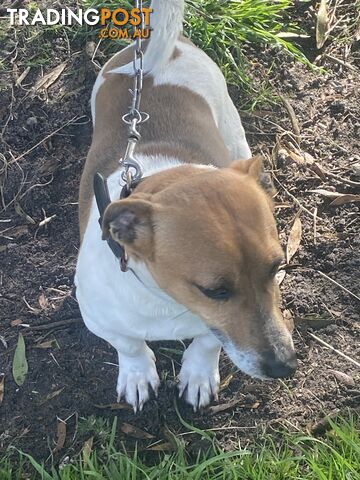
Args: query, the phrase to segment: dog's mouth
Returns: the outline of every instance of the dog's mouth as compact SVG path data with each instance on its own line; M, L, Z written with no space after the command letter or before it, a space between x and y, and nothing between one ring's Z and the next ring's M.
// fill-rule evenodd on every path
M287 349L285 357L280 358L276 355L273 348L270 348L264 352L259 353L251 349L243 349L236 344L230 337L223 332L217 329L211 328L211 332L221 343L225 351L232 361L241 371L254 378L265 380L271 380L279 378L287 378L293 376L297 368L297 361L294 349Z

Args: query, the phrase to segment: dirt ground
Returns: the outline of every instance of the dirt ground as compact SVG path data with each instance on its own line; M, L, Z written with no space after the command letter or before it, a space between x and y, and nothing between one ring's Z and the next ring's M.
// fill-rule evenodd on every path
M284 310L296 320L294 337L300 365L295 377L289 380L263 383L239 373L224 354L221 361L222 388L219 400L212 408L196 413L177 399L176 382L183 346L179 343L150 345L155 349L162 378L159 397L148 402L142 413L135 415L130 409L110 410L116 401L115 386L117 372L115 351L103 341L88 332L82 322L73 290L73 278L79 245L77 207L79 179L91 139L89 98L97 71L81 38L69 43L66 35L60 34L53 39L50 63L42 67L32 64L25 78L19 81L29 59L37 56L22 38L7 37L0 93L0 125L2 136L0 160L1 215L0 225L0 384L4 387L0 415L0 451L13 444L43 460L54 456L56 463L74 455L94 433L90 428L79 428L82 419L97 415L110 420L117 415L121 438L131 451L134 438L145 436L123 426L128 423L150 433L153 437L139 440L139 449L145 449L158 440L171 449L170 432L178 436L190 430L180 420L174 404L186 422L201 428L213 429L225 449L247 444L254 436L266 430L311 428L324 414L358 408L360 403L359 369L351 360L359 361L360 259L359 198L339 194L360 194L360 79L360 31L356 30L354 2L343 1L336 14L339 22L322 50L315 47L313 6L301 3L291 11L293 20L301 20L310 37L302 40L302 47L309 59L324 67L324 72L312 71L278 49L244 46L251 61L250 72L255 80L268 78L269 86L286 101L241 115L253 152L263 154L277 190L276 215L282 244L296 250L295 219L300 218L302 229L299 248L284 269L285 275L281 285ZM20 331L24 338L29 369L23 386L16 386L12 373L13 357ZM64 61L64 69L53 83L39 88L39 80ZM67 422L64 445L55 452L59 419ZM242 106L241 88L230 90L240 111ZM191 435L182 435L190 450L200 448ZM347 356L350 360L319 343L319 338Z

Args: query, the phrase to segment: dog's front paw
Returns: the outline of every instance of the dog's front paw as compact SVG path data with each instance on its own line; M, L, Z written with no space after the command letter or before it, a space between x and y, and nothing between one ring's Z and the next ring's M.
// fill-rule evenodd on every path
M220 380L219 371L217 366L211 366L204 364L195 364L185 359L179 374L179 396L184 395L186 402L193 406L194 411L209 404L213 398L217 401Z
M126 402L132 405L135 413L142 410L144 403L149 399L149 384L156 394L160 383L155 364L155 358L153 352L148 348L140 355L132 357L119 355L119 374L117 384L117 388L118 402L123 397L125 397Z

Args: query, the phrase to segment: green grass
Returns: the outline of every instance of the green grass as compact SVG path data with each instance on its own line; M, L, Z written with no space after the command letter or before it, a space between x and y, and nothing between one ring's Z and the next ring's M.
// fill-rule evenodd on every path
M240 82L248 84L249 79L245 72L246 58L243 53L244 43L248 42L254 44L273 45L283 49L301 61L307 62L306 58L298 48L293 44L281 38L277 35L287 29L284 24L284 15L286 11L292 4L292 0L278 0L265 2L261 0L232 0L228 1L208 0L187 0L186 31L190 38L213 58L221 67L228 83L236 85ZM292 31L300 29L293 25L288 26Z
M360 476L360 452L359 417L351 414L345 419L339 419L335 422L330 422L331 429L324 437L320 438L300 434L278 433L273 436L267 435L245 449L239 448L234 451L226 452L222 451L210 433L192 428L193 434L206 438L209 446L207 452L196 455L188 453L184 439L190 437L174 437L175 451L171 454L159 453L154 465L154 453L151 462L145 460L148 456L136 451L131 454L119 450L115 447L116 441L117 423L115 419L111 428L101 428L101 441L96 450L89 455L83 452L68 465L63 465L60 469L45 467L30 456L24 453L3 459L0 463L0 480L11 480L23 478L50 480L83 480L87 479L110 480L138 480L142 479L165 480L325 480L358 480Z
M245 96L242 108L252 109L259 103L266 103L274 100L274 93L264 79L254 82L249 73L249 64L244 52L244 45L248 43L264 45L272 45L284 50L297 59L309 64L306 58L294 44L277 36L281 31L300 31L298 26L284 24L287 10L292 4L292 0L186 0L185 33L220 66L228 83L242 88ZM49 65L53 60L53 44L58 37L66 37L75 51L84 50L87 42L92 41L98 43L101 26L39 26L16 28L18 43L18 62L22 62L24 67L37 67ZM131 8L133 4L128 0L79 0L79 7L88 8L97 8L106 7L112 9L120 7ZM103 56L102 63L126 44L126 40L103 40L98 47ZM12 41L15 35L14 27L10 27L8 21L3 21L0 27L0 39ZM32 10L41 6L41 2L32 2L27 6ZM11 65L2 65L1 69L11 68ZM67 4L73 5L73 2L65 1L63 7ZM144 4L151 4L149 0Z
M247 73L249 65L244 50L245 43L275 46L286 51L289 55L306 64L311 65L305 56L296 45L278 36L279 32L300 32L299 26L293 25L284 25L285 14L289 7L293 4L293 0L186 0L185 33L195 44L201 48L220 66L228 84L236 86L241 86L249 100L245 101L242 108L253 109L257 103L267 103L274 99L274 93L265 81L255 83ZM107 7L111 9L121 6L129 8L129 0L105 0L101 1L89 0L81 0L85 8L98 7ZM100 49L106 56L110 56L124 44L123 40L117 41L105 41ZM91 29L85 27L76 35L84 35L96 41L100 30L99 26Z

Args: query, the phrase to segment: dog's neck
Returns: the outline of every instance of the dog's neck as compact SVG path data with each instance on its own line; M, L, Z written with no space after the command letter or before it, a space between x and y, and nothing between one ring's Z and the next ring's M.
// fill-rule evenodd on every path
M139 157L143 163L147 165L156 164L159 159L161 164L163 159L174 159L177 164L186 164L201 165L216 164L216 158L209 158L205 151L202 151L199 145L194 146L191 143L187 144L181 144L169 141L169 142L162 141L160 142L152 142L140 143L135 151L135 157Z
M192 165L192 167L210 169L217 168L205 161L207 160L197 153L191 153L191 150L185 146L180 146L169 144L152 144L148 143L143 145L136 151L134 156L142 171L143 178L148 178L155 174L166 170L170 170L185 165ZM121 175L123 170L120 166L108 179L117 178L116 182L110 181L109 188L111 199L114 200L119 198L119 194L120 186L124 185ZM115 190L116 191L112 191L112 185Z
M153 152L155 153L135 153L135 160L139 165L142 171L143 177L149 177L156 173L178 167L185 163L177 157L179 156L172 155L169 151L168 154L162 154ZM120 169L112 175L118 174L121 169Z

